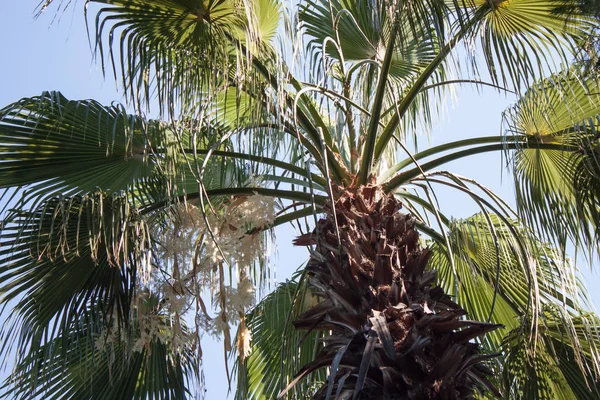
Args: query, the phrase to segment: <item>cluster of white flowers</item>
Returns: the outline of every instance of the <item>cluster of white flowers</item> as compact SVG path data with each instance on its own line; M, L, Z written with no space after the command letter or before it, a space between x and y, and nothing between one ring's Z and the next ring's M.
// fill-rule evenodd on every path
M217 292L213 300L213 304L219 304L221 308L219 315L212 320L212 329L207 331L217 337L230 326L240 322L240 316L251 309L255 302L255 286L245 277L238 283L237 287L225 286L222 291Z
M111 325L107 326L99 333L96 336L94 345L96 350L103 351L112 349L112 346L119 343L132 344L131 348L135 352L140 352L150 348L152 342L157 342L169 345L174 349L178 351L187 346L193 346L196 338L193 334L183 332L181 328L179 313L177 310L170 314L170 308L158 307L149 308L147 303L150 298L147 291L141 291L135 299L132 311L137 317L134 324L130 327L133 331L128 331L123 327L118 328L114 319Z
M271 226L275 219L275 201L271 198L259 195L239 197L228 203L220 213L207 213L204 217L198 208L190 204L180 204L177 208L173 229L162 229L161 235L163 250L160 256L164 259L178 257L182 263L188 262L198 255L196 262L205 267L209 267L223 261L240 266L249 264L265 254L263 235L260 231ZM197 252L199 246L201 251Z
M249 356L250 352L250 343L252 339L251 332L245 324L241 324L238 332L237 341L237 346L239 353L241 359L243 360Z
M256 295L254 284L248 276L249 268L256 262L267 263L267 245L265 241L265 230L273 224L276 214L275 201L271 198L259 195L232 198L217 212L208 212L205 216L195 205L181 204L176 207L172 221L155 232L160 244L158 257L161 261L160 270L154 273L151 291L160 294L159 315L141 316L139 320L141 334L133 346L136 351L141 349L155 339L165 343L170 341L176 347L184 346L189 337L197 338L205 333L227 337L232 326L239 323L242 315L254 305ZM195 312L194 323L187 324L191 331L183 334L178 323L180 318L186 320L186 316ZM214 313L211 317L210 307L204 308L203 296L210 299ZM175 322L172 329L165 329L165 318ZM247 347L250 339L249 331L242 341ZM220 281L229 278L227 282Z
M138 322L139 322L139 336L133 345L133 350L136 352L140 352L145 348L149 348L152 341L155 340L162 343L168 343L172 337L171 332L162 320L162 317L156 314L149 314L145 315L142 315Z

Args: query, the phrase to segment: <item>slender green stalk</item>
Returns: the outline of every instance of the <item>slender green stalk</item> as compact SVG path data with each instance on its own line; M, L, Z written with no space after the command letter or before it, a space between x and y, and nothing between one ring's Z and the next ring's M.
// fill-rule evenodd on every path
M394 22L383 63L380 72L378 84L371 112L371 116L367 130L364 148L362 155L361 165L359 171L358 184L366 184L368 180L374 161L373 157L383 102L389 73L393 56L395 43L399 28L399 21Z
M300 107L296 107L296 111L299 124L307 133L313 143L320 143L319 134L317 129L312 123L308 117ZM256 57L252 55L250 56L253 65L258 71L269 83L275 91L280 90L280 86L275 77L270 73L265 65ZM347 175L341 167L337 160L333 155L330 147L328 145L326 149L327 155L322 155L327 157L335 179L341 182L348 179ZM327 133L326 141L331 143L331 139L324 123L317 110L308 102L306 104L309 112L313 118ZM227 32L225 32L225 36L235 45L239 47L244 53L249 54L249 50L237 39ZM287 92L283 92L285 100L290 108L294 106L294 102L291 96ZM288 77L296 88L297 80L288 73ZM306 143L302 142L303 146Z
M401 120L416 97L422 90L429 79L453 49L473 26L474 21L470 21L445 45L442 48L438 54L425 69L412 86L404 98L400 102L395 113L386 126L375 146L375 154L373 163L376 163L380 158L392 137Z
M524 148L524 143L513 143L495 144L468 149L443 156L429 162L420 165L420 168L414 168L399 174L389 180L382 185L384 191L388 193L396 189L402 185L417 177L421 174L446 163L459 159L473 155L488 152L507 150L516 150ZM578 151L580 147L574 146L569 146L557 143L539 143L529 149L547 149L569 151Z
M323 205L327 199L327 196L315 195L309 193L297 191L264 188L256 187L238 187L234 188L224 188L209 190L206 191L206 197L228 196L241 195L250 195L259 194L265 196L302 202L309 205L313 200L319 205ZM142 215L150 213L168 205L173 201L168 200L166 201L158 202L139 210ZM189 200L200 198L200 192L178 196L178 200L183 201L184 199Z
M423 199L418 196L407 191L403 191L401 192L397 192L397 195L402 198L405 198L417 204L427 211L431 212L432 214L435 213L435 206L429 202ZM438 209L438 213L442 222L446 226L450 226L450 219L443 214Z
M258 162L273 166L302 176L306 176L306 169L298 166L275 159L262 156L247 154L249 153L244 153L229 151L224 151L216 150L211 152L211 156L225 157ZM311 174L313 181L322 186L326 186L326 180L322 177L316 174ZM199 154L206 154L211 150L205 149L199 149L195 152ZM187 150L192 151L188 149L184 149L187 153Z
M325 148L327 160L333 174L332 178L333 178L339 183L350 183L350 178L345 170L341 165L336 157L335 157L329 144ZM303 103L308 109L311 115L319 124L323 128L324 139L326 143L332 143L332 140L328 130L320 115L313 105L309 101ZM301 91L303 88L301 83L290 73L288 73L288 78L292 84L292 85L297 91ZM318 131L315 127L315 135L313 139L316 143L320 142ZM298 114L299 121L302 125L301 114ZM335 149L338 154L339 154L339 150Z
M399 171L408 166L414 163L413 159L418 160L446 151L453 150L462 147L472 146L481 144L494 143L503 143L507 142L507 136L485 136L482 137L467 139L451 142L436 146L414 154L412 158L407 158L394 165L384 172L380 177L380 181L385 181ZM514 143L514 138L510 141ZM522 142L525 143L526 139Z

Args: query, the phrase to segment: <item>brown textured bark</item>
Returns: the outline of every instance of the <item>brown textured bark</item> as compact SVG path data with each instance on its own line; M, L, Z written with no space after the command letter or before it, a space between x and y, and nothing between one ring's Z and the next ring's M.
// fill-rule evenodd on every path
M482 362L491 356L481 354L478 345L471 340L497 328L499 325L464 320L465 311L452 301L435 282L435 273L425 269L430 253L428 249L421 249L413 217L400 213L401 203L392 195L386 195L377 185L350 189L334 188L335 204L319 222L314 232L297 238L295 245L316 245L307 268L312 287L324 300L294 321L296 329L330 331L322 350L315 360L300 371L299 377L323 367L329 367L331 377L315 395L315 399L336 398L374 399L471 399L476 389L496 391L486 378L490 372ZM334 209L338 228L334 223Z

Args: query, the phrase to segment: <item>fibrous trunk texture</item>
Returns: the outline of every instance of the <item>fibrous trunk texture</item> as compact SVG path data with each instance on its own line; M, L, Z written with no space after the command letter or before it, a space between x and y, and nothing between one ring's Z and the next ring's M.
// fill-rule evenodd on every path
M329 332L322 350L315 360L300 371L299 378L319 368L329 367L330 377L313 398L318 399L472 399L476 389L496 391L485 377L492 372L482 363L491 356L481 354L479 345L471 341L500 326L463 319L466 312L450 299L435 282L435 273L425 269L431 251L420 248L414 217L400 213L401 203L392 195L386 195L377 185L350 189L334 188L335 205L327 210L327 216L320 220L314 232L297 238L295 245L314 246L308 268L309 279L314 291L322 297L322 301L297 319L294 324L297 329Z

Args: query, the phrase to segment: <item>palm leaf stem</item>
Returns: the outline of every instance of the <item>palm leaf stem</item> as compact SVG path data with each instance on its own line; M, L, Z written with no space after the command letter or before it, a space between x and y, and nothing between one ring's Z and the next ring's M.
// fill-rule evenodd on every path
M434 229L422 222L416 220L415 225L416 229L421 232L428 236L433 240L441 244L445 244L446 240L443 235L442 235Z
M472 84L480 86L485 86L493 88L510 94L516 95L518 94L514 91L506 88L492 83L474 79L457 79L453 80L449 80L430 84L421 88L421 93L438 87L457 84L466 84L464 83ZM400 100L387 109L382 113L382 118L389 114L396 110L400 104L402 100Z
M358 177L358 185L367 183L374 162L373 158L383 103L386 91L389 73L394 53L395 40L399 29L399 23L397 20L393 25L380 73L375 96L373 102L373 106L371 110L371 116L367 130L363 152Z
M324 151L323 158L327 157L327 163L331 168L333 174L331 178L340 183L344 182L348 183L351 179L336 158L329 144L324 146ZM332 142L328 129L324 124L318 112L315 109L313 118L317 118L321 121L321 125L325 126L325 128L320 127L314 131L316 132L313 136L312 131L309 131L311 139L316 143L320 143L322 140L331 144ZM304 120L300 117L305 114L300 114L298 117L300 125L306 130L307 124L311 124L309 120ZM300 109L297 105L298 98L301 97L302 93L300 93L293 106L294 110L299 111ZM305 146L310 144L303 140L302 145ZM324 166L324 162L320 162L320 166ZM320 137L319 133L321 133L324 137ZM336 154L339 154L339 150L336 150ZM311 102L304 102L305 105ZM305 91L306 88L301 90Z
M258 194L271 197L295 201L310 204L314 200L317 205L323 205L328 198L327 196L313 194L305 192L286 190L255 187L238 187L234 188L223 188L206 190L205 195L208 197L246 195L251 195ZM173 203L173 200L168 200L155 203L140 210L142 215L151 213ZM196 192L178 196L177 201L200 199L200 193Z
M373 163L378 161L387 146L400 122L417 96L420 94L426 83L454 48L474 25L477 19L473 19L469 23L464 25L460 31L445 45L441 49L439 53L423 71L416 80L410 89L399 103L396 111L386 126L375 146L375 153Z
M252 161L258 162L276 167L299 175L305 177L307 172L306 169L286 162L271 158L252 154L239 152L218 150L211 151L207 149L197 149L195 153L202 155L209 153L213 156L228 158L233 158L241 160ZM322 186L326 186L326 180L317 174L311 173L312 180ZM187 153L193 153L194 149L182 149Z
M385 181L399 171L414 163L414 160L419 160L445 151L454 150L463 147L472 146L481 144L498 143L505 143L508 141L506 136L482 136L484 137L471 138L442 144L422 151L414 154L411 158L407 158L392 166L382 174L380 176L380 181ZM515 140L511 138L511 142ZM525 138L522 139L526 142Z
M388 193L422 174L420 170L428 171L445 163L469 156L482 153L489 152L507 150L518 150L523 148L523 143L513 143L507 143L482 146L461 151L446 155L426 163L420 165L420 168L414 168L396 175L382 185L385 192ZM535 145L535 148L568 151L579 151L579 146L570 146L558 143L540 143Z
M434 83L433 84L422 87L421 92L442 86L454 84L459 84L468 83L477 85L486 86L508 93L515 95L517 95L517 92L498 85L492 83L479 80L471 79L458 79L454 80L451 80Z
M323 130L324 137L327 144L326 149L328 162L336 178L339 182L349 179L334 156L330 147L332 140L328 130L317 110L308 102L305 103L311 116ZM228 32L224 32L226 37L245 54L250 54L251 61L253 65L262 76L266 79L276 92L281 90L276 78L269 72L267 68L257 57L253 56L250 52L239 40L235 38ZM303 129L307 132L313 143L319 143L319 132L302 109L296 106L293 101L291 96L285 91L283 93L288 107L294 107L299 122ZM298 90L297 81L289 72L287 77L292 83L294 87Z
M318 125L325 131L324 134L326 142L330 145L336 146L332 139L327 126L324 122L321 116L317 110L311 102L304 103L312 117L317 121ZM287 78L297 92L300 92L307 83L300 83L288 70ZM334 146L333 150L339 153L339 149Z
M346 104L346 119L349 136L350 164L350 172L355 175L358 161L357 140L356 129L353 118L352 113L350 109L351 101L347 99ZM350 98L350 79L351 78L347 77L343 89L343 96L348 99Z
M366 115L364 116L371 117L371 112L356 102L351 99L347 96L321 86L307 82L303 85L310 87L319 92L336 101L343 101L347 103L347 105L352 106ZM341 109L346 112L350 110L347 108L345 109ZM379 126L382 126L381 122Z
M435 209L431 203L415 194L413 194L407 191L398 191L394 193L402 198L407 199L417 204L427 211L434 213ZM440 215L440 219L445 226L450 226L451 222L450 219L443 214L438 211L439 215Z
M275 227L283 224L289 222L305 217L309 216L318 210L314 210L312 206L308 206L301 209L276 217L272 227Z

